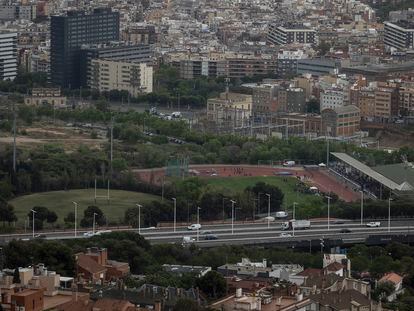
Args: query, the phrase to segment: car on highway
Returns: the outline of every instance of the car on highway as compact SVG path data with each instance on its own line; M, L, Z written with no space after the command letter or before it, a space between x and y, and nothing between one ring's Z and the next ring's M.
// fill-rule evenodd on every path
M275 221L275 217L271 216L266 216L264 219L264 221L272 222Z
M349 233L353 232L349 229L345 228L343 229L342 229L338 232L343 233Z
M195 240L193 237L188 236L184 236L182 242L183 245L188 244L190 244L196 241Z
M344 224L345 223L344 220L338 219L336 221L335 219L332 223L336 225L340 224Z
M46 235L44 234L38 234L34 235L34 238L37 239L45 239L46 237Z
M87 237L91 237L95 235L94 234L92 231L87 232L83 233L83 236Z
M192 224L186 228L189 230L200 230L201 228L201 224Z
M111 233L113 231L109 230L99 230L101 231L97 231L95 234L95 235L99 235L107 233Z
M214 233L210 230L205 230L200 233L203 235L207 235L212 234Z
M282 233L281 232L280 237L291 237L293 236L289 233L284 233L286 232Z
M209 234L205 235L204 239L207 240L217 240L218 238L218 236L214 234Z
M381 223L379 222L370 222L365 225L368 227L380 227Z

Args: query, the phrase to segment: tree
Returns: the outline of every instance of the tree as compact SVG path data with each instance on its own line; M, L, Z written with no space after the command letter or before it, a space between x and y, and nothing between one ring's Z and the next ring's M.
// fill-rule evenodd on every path
M93 225L94 213L95 215L95 224L99 225L100 226L104 225L106 222L105 216L100 208L96 206L88 206L86 210L84 212L84 216L80 223L81 228L82 227L90 227Z
M246 192L251 191L257 198L260 194L260 200L259 211L263 211L268 209L268 203L269 197L264 195L268 194L270 195L271 211L275 211L279 210L283 202L284 196L283 192L277 187L263 182L258 182L251 188L246 188Z
M225 295L226 293L226 282L224 278L221 274L216 271L210 271L202 277L197 280L196 283L197 285L208 297L216 299L221 297Z
M50 211L47 215L46 221L48 222L46 223L55 223L57 221L58 217L56 213L52 211Z
M0 198L0 221L2 221L4 226L5 221L6 222L10 224L10 223L17 220L17 218L15 214L13 205L9 204L8 202Z
M19 284L21 282L20 278L19 269L16 267L13 274L13 283L15 284Z
M65 218L64 217L64 222L70 224L74 223L75 221L75 213L73 212L69 212Z
M382 282L378 284L374 291L372 295L375 300L380 301L378 300L385 301L386 301L386 298L394 292L395 288L394 284L388 281L384 282Z

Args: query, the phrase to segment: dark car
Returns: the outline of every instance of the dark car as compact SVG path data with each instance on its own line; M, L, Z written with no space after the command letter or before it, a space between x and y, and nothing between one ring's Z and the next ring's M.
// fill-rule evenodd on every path
M353 232L349 229L345 228L346 229L342 229L341 228L340 233L349 233Z
M213 234L209 234L205 236L205 240L217 240L218 238L218 236Z

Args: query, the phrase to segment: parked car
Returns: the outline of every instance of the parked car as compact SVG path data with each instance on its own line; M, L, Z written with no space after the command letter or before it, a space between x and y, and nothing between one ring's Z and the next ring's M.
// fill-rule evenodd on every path
M381 223L379 222L370 222L365 225L368 227L380 227Z
M201 224L192 224L186 228L189 230L200 230L201 228Z
M349 229L345 228L343 229L342 230L341 228L340 233L349 233L353 232Z

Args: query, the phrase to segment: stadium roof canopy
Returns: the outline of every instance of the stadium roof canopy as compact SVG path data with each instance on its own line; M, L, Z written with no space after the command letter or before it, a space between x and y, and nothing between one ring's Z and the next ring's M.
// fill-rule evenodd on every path
M401 186L405 185L406 187L411 186L410 190L414 190L412 186L414 183L414 165L411 163L401 163L397 164L393 164L373 167L374 170L392 180L397 183ZM399 189L402 190L408 190L406 189Z
M392 190L398 190L402 191L413 190L413 188L410 184L405 181L402 181L401 184L398 183L385 176L352 157L344 153L340 153L332 152L331 154L340 160L356 169L366 175L380 183L386 187Z

